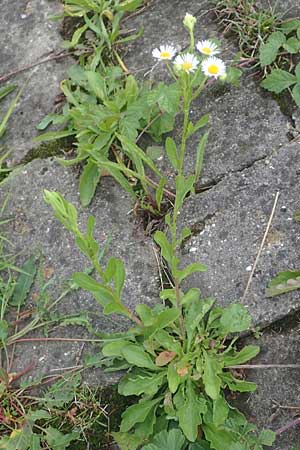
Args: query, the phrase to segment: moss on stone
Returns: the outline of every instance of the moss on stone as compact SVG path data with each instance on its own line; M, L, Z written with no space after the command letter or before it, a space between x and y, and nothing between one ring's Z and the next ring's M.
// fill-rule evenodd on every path
M20 162L20 164L27 164L36 159L44 159L55 156L59 156L63 155L63 151L72 148L72 139L68 138L64 138L44 143L36 147L31 149Z

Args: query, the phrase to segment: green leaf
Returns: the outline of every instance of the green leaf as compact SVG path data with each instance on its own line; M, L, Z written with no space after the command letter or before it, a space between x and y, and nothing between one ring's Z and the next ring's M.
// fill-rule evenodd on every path
M169 84L171 85L165 85L164 83L160 83L156 88L149 92L148 96L148 100L149 106L153 106L156 102L162 110L174 116L178 111L180 98L180 90L177 83Z
M170 392L174 394L176 392L181 381L181 378L179 374L178 374L174 363L172 363L168 365L167 374L168 385Z
M235 355L230 355L224 354L222 355L222 359L224 363L224 367L228 367L230 366L243 364L248 361L252 359L259 353L260 349L258 346L252 345L248 345L250 346L245 346L241 351L234 354Z
M156 315L156 316L149 327L145 330L145 337L146 335L148 339L149 338L153 335L159 330L165 328L170 325L177 320L179 316L179 312L178 308L168 308L166 307L163 311Z
M199 441L201 442L194 443L189 445L188 450L211 450L211 448L208 442L203 440Z
M230 67L226 69L226 78L225 82L231 84L236 87L239 86L239 80L243 72L241 70L234 67Z
M167 137L165 145L166 151L168 158L172 165L175 170L178 170L178 166L179 162L178 158L177 147L175 142L171 137Z
M229 407L224 397L220 396L215 400L213 402L213 421L214 425L218 427L219 426L224 424L228 416L229 411Z
M139 92L139 88L137 83L133 75L129 75L126 80L125 89L125 95L127 102L127 104L131 104L137 99Z
M66 129L68 130L56 131L44 133L38 136L33 139L34 142L39 142L50 141L59 139L70 136L74 135L77 133L75 131Z
M46 203L51 205L55 213L55 217L65 226L65 228L74 233L77 234L78 230L77 223L77 211L75 207L70 203L65 200L61 194L53 191L44 190L44 199Z
M206 413L207 410L206 401L204 397L196 393L194 389L191 381L189 381L187 386L184 404L177 410L176 414L179 420L179 425L182 430L189 441L193 442L197 439L199 430L198 428L202 421L202 415Z
M157 146L148 146L146 152L149 157L153 160L157 160L159 158L163 155L164 148L161 146L155 145Z
M176 273L175 274L179 281L180 282L186 278L194 273L199 272L204 272L207 270L207 266L204 265L199 263L191 263L190 265L185 268L186 269L176 271Z
M198 326L200 325L201 321L212 307L214 303L214 299L209 298L202 300L196 299L189 303L185 303L184 308L185 306L185 316L186 326L188 341L188 347L189 349L193 339L194 333Z
M142 5L143 1L144 0L123 0L120 4L116 6L117 10L119 10L129 12L135 11L138 7Z
M196 288L190 288L187 293L182 297L181 301L181 305L189 305L189 304L197 302L198 304L201 294L200 289Z
M63 42L63 47L69 49L73 48L77 46L79 42L81 37L88 28L89 27L85 24L77 29L73 34L71 41L65 40Z
M300 288L300 270L289 270L287 271L279 272L277 276L270 282L268 287L265 293L266 297L272 297L280 295Z
M202 137L199 143L197 150L197 154L195 168L195 183L197 183L199 179L201 173L203 161L204 153L209 134L209 132L206 132Z
M118 138L122 144L124 150L128 155L130 157L138 157L152 169L154 173L161 177L161 175L159 171L155 165L150 157L141 149L135 144L128 139L127 137L119 135L117 135Z
M14 85L9 85L5 87L0 89L0 100L11 93L13 91L17 88L17 85L16 85L12 84Z
M206 392L208 396L214 400L218 399L220 392L221 384L221 380L219 376L222 372L222 365L215 358L211 356L207 353L205 353L204 371L203 376L203 380L205 388L205 392Z
M226 334L236 332L240 332L249 329L251 322L251 317L246 307L240 304L232 304L224 309L220 320L220 324L223 330Z
M126 396L133 395L140 395L144 394L150 397L155 395L164 381L166 374L165 372L161 372L157 374L149 375L144 375L137 373L133 373L131 372L123 377L120 381L118 385L118 392L122 395Z
M248 382L243 380L235 379L230 372L223 372L220 376L223 382L225 382L231 391L244 392L254 392L256 389L256 384L251 382Z
M286 19L280 26L280 28L283 33L288 34L293 31L298 29L300 26L300 21L297 19Z
M153 407L159 402L161 401L161 397L151 400L140 400L139 403L133 405L127 408L122 415L122 421L120 427L120 432L126 432L133 428L136 424L144 421Z
M272 446L275 441L276 437L276 433L272 431L267 429L263 429L260 434L258 440L261 445Z
M66 434L50 426L44 431L46 432L45 439L47 443L52 450L66 450L72 441L78 439L78 433L74 432Z
M120 450L136 450L142 443L144 439L142 437L129 433L116 432L112 432L111 434L116 442L120 448Z
M8 322L5 320L0 320L0 340L3 342L5 342L8 336L9 326Z
M187 138L189 137L201 128L207 125L209 121L210 117L209 113L204 115L193 125L190 121L188 129Z
M156 370L157 368L153 362L149 354L144 351L140 345L136 344L128 344L127 346L123 347L122 352L122 356L131 364L135 366L143 368L147 368L151 370Z
M107 99L106 84L105 80L104 79L98 72L90 71L85 71L85 74L90 88L92 93L96 95L96 97L102 101L104 101Z
M166 236L164 232L160 231L156 231L154 235L154 239L161 249L161 252L164 259L170 264L171 264L173 258L173 254L172 247Z
M114 356L121 357L123 356L122 352L123 348L130 344L130 341L122 340L116 340L118 341L108 343L103 346L102 351L103 355L106 356Z
M205 436L206 440L211 443L211 445L214 450L218 450L231 449L232 446L235 442L235 436L230 431L223 429L219 429L213 424L203 424L203 429Z
M295 75L297 79L297 83L300 84L300 63L298 63L295 68Z
M276 59L279 48L285 43L286 39L283 33L279 31L275 32L273 32L269 37L266 44L262 44L260 47L260 56L259 54L261 66L262 65L263 66L269 65Z
M39 409L41 410L35 410L31 411L26 415L26 419L32 422L33 422L44 419L49 419L51 418L51 414L47 411L43 409Z
M95 191L100 179L101 172L98 166L90 159L89 159L87 164L86 164L80 177L79 186L80 198L81 204L85 207L89 205L93 198L95 193Z
M290 37L283 46L285 50L291 54L295 54L299 52L300 50L300 40L295 37Z
M19 276L16 284L14 290L12 298L10 302L11 305L17 307L21 307L25 302L28 294L34 281L35 276L36 272L35 257L31 256L24 264L21 268L22 272Z
M297 82L297 80L295 76L281 69L275 69L262 81L261 86L266 89L270 91L278 94L289 87Z
M161 204L162 198L163 200L164 187L166 183L166 178L164 177L162 177L159 182L158 186L155 193L155 197L156 203L158 210L160 210Z
M175 203L174 214L176 214L181 208L183 204L185 198L191 191L195 182L195 176L191 175L185 178L183 175L177 175L176 178L176 198Z
M292 96L297 106L300 107L300 85L298 81L297 84L293 87L292 92Z
M155 436L152 443L142 447L142 450L183 450L183 446L185 445L185 439L182 433L179 429L173 429L169 431L164 430Z

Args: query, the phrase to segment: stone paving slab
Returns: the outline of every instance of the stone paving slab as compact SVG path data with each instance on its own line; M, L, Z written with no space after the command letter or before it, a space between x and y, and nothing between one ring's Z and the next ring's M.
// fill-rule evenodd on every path
M18 68L30 65L47 57L52 54L62 51L61 43L62 37L59 32L60 22L52 22L49 16L61 14L63 5L57 0L29 0L19 1L3 0L1 4L0 31L2 44L0 50L0 77ZM55 108L55 98L61 93L59 85L60 81L65 78L67 69L71 64L71 58L67 58L40 65L34 69L21 73L15 77L10 78L6 84L16 83L20 89L25 84L27 79L31 76L17 107L9 121L7 131L1 144L6 146L12 152L9 159L11 164L18 162L34 147L38 146L32 139L39 133L36 127L46 114L54 112ZM1 101L0 108L0 116L6 110L14 94L11 94L5 101Z
M270 154L276 149L288 142L287 133L290 125L287 117L282 114L278 105L270 94L258 87L252 78L245 74L241 78L240 86L236 87L214 83L207 88L204 94L197 99L192 105L191 118L194 123L205 113L211 113L211 130L206 152L204 156L204 163L201 184L209 184L221 178L229 172L239 171ZM142 38L136 41L130 46L124 59L129 69L138 74L148 71L155 63L151 54L153 48L165 43L171 43L181 50L188 46L188 34L182 25L183 17L187 11L197 16L198 20L195 30L196 41L202 39L215 37L222 41L222 51L221 56L228 63L233 59L237 51L232 42L225 40L217 30L217 26L213 19L212 14L208 12L211 7L211 2L187 1L175 1L162 0L151 2L149 7L142 14L131 19L126 23L127 27L139 29L143 25L145 30ZM198 143L202 132L196 134L188 141L185 165L187 173L192 173L194 169ZM165 158L157 163L168 177L169 186L174 184L174 173L168 161ZM170 82L161 64L147 75ZM178 118L175 128L172 134L176 141L180 143L181 135L181 118Z
M257 424L259 428L269 428L275 431L283 427L289 423L299 415L300 407L300 373L299 369L284 368L274 368L264 369L256 369L246 370L247 380L257 383L257 390L249 395L242 394L239 397L236 404L246 415L252 421ZM299 326L293 330L288 329L274 332L266 332L257 340L249 338L247 344L252 344L259 345L261 349L260 354L250 363L259 365L274 364L283 365L292 364L299 365L300 355L300 343ZM286 432L281 434L272 446L272 450L289 450L294 446L299 448L300 436L300 429L299 425Z
M300 308L299 290L277 298L267 299L264 294L266 285L279 271L287 269L298 269L300 265L300 224L293 219L294 214L300 207L299 199L300 187L300 145L294 142L274 152L273 156L257 163L240 173L231 174L209 191L189 198L181 211L180 226L189 226L194 234L183 247L181 253L183 266L196 260L209 266L206 273L195 275L189 279L188 286L200 288L204 296L213 296L222 304L240 300L243 296L250 273L263 238L273 205L276 193L280 193L275 216L265 245L257 266L251 286L244 303L252 314L255 325L265 326Z
M85 230L88 215L93 214L96 219L95 237L102 247L109 237L111 241L107 255L122 258L126 267L126 280L123 292L123 301L133 310L138 303L153 304L158 298L159 287L156 261L152 239L145 237L143 227L135 221L132 212L133 202L112 179L105 176L90 207L84 209L79 206L78 181L76 171L63 167L51 159L46 160L36 160L24 167L22 171L16 172L0 187L0 199L1 205L9 192L9 198L5 213L13 219L7 226L6 233L14 245L12 252L20 254L19 260L24 260L32 254L41 251L44 257L44 266L52 275L54 282L51 291L54 296L60 292L62 282L70 278L72 272L84 270L90 265L88 261L79 251L75 245L73 238L54 217L52 210L43 200L43 189L58 191L78 208L80 229ZM37 373L41 372L45 374L51 369L73 365L81 345L75 345L54 343L45 347L39 345L30 353L24 349L18 355L18 368L26 367L29 357L38 360ZM101 308L92 297L82 290L73 292L62 304L61 313L74 313L87 310L99 315L92 315L92 322L97 331L115 331L129 324L118 316L102 316ZM82 331L69 328L65 330L57 330L55 334L64 337L82 337Z

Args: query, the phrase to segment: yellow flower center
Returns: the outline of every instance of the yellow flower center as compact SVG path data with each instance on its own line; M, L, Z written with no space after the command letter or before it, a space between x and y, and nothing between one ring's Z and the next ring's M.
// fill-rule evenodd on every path
M210 55L212 52L211 48L207 47L203 47L202 49L202 53L207 54L205 55Z
M167 59L171 57L170 52L166 51L162 51L160 54L160 57L164 59Z
M213 64L208 67L208 72L212 75L217 75L219 72L219 67L215 64Z
M183 62L182 65L182 69L186 71L186 72L190 71L190 68L191 70L193 66L191 62L185 61L187 62Z

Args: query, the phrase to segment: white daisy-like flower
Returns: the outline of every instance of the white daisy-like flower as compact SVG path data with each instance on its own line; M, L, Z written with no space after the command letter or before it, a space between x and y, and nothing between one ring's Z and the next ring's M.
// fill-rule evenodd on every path
M199 63L198 59L192 54L190 53L185 53L187 54L179 55L177 56L174 61L174 65L180 70L182 70L188 73L195 71Z
M161 45L160 47L153 50L152 52L152 56L160 60L172 60L176 53L176 49L173 46L169 45Z
M226 67L224 63L224 62L220 59L213 56L202 61L201 66L202 70L206 76L210 77L214 77L216 78L224 76L226 72Z
M203 40L205 41L200 41L196 44L196 48L203 54L207 56L212 56L217 54L221 52L220 51L215 43L212 42L208 40Z

